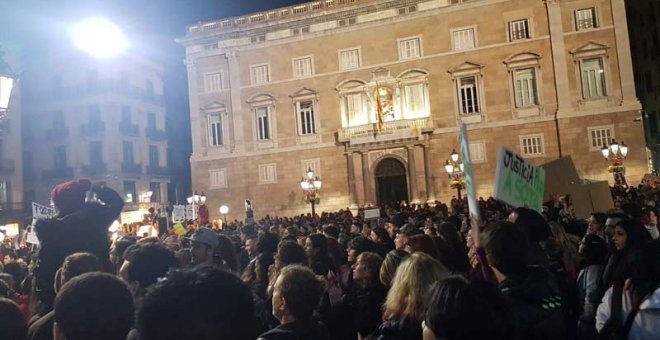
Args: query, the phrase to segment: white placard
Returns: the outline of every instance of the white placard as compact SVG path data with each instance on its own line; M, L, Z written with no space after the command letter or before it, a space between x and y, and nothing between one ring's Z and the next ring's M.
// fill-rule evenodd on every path
M35 232L28 232L26 235L26 243L28 243L38 245L39 243L39 241Z
M474 180L473 170L470 152L468 134L466 124L462 124L460 132L460 151L463 163L463 173L467 194L468 207L470 216L478 222L480 219L480 212L476 194L476 184Z
M47 218L51 217L55 215L55 211L53 208L46 206L33 202L32 203L32 214L33 218L37 219L40 218Z
M365 220L372 219L376 219L380 217L380 209L379 209L375 208L377 209L369 209L364 211L364 216Z
M186 217L186 206L182 205L175 205L173 206L172 215L172 219L175 223L184 221Z

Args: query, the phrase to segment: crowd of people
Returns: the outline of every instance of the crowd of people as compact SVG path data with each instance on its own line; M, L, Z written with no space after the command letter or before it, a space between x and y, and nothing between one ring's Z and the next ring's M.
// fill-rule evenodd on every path
M98 339L103 340L210 339L427 339L660 339L660 247L657 205L660 191L650 187L612 188L616 209L593 213L586 221L574 217L570 196L549 200L541 213L527 208L512 208L493 199L478 199L483 221L469 220L466 201L454 199L449 203L381 206L381 218L365 220L362 210L354 216L349 210L291 217L265 216L250 224L235 221L219 228L205 222L188 224L187 234L163 233L157 237L122 236L110 242L108 228L123 209L122 197L108 187L93 187L85 178L57 185L51 194L58 216L40 220L33 226L41 245L36 253L5 249L0 277L0 339ZM91 203L84 200L89 190L97 199Z

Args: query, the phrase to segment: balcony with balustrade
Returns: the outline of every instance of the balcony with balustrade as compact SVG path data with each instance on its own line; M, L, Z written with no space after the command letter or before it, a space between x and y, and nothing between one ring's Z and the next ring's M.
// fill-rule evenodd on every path
M92 123L81 125L81 132L82 136L87 137L97 137L102 135L105 130L105 123L101 121L100 121Z
M146 128L145 131L145 135L150 139L154 141L162 141L167 139L167 136L165 131L163 130L159 130L155 128L151 127L153 128Z
M351 127L343 128L339 129L337 135L338 142L344 143L348 142L353 145L402 139L414 138L418 138L425 132L431 132L433 129L431 118L422 118L418 119L396 120L394 121L384 122L380 129L378 123L374 123Z
M149 164L147 167L147 174L154 176L169 176L169 170L167 167L163 167L158 165L153 165Z
M122 163L121 170L122 168L122 173L130 175L141 175L142 173L142 166L141 164L131 163Z
M119 123L118 127L121 134L127 137L138 137L139 135L139 128L137 124L133 124L129 121L123 121Z

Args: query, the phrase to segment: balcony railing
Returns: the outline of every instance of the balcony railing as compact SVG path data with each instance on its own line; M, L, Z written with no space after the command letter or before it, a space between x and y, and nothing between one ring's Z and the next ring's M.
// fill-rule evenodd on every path
M155 141L159 141L166 140L167 138L165 131L152 128L146 128L145 131L146 136L150 139Z
M122 163L122 172L126 174L131 174L138 175L142 174L142 166L141 164L127 163Z
M148 165L147 168L147 172L149 175L164 176L169 176L169 170L167 167L163 167L154 165Z
M91 166L92 165L87 165L83 166L82 171L84 175L89 176L99 176L104 175L107 173L106 164L98 164Z
M104 122L100 121L99 122L95 122L90 124L86 124L81 126L81 134L85 137L89 137L98 136L102 133L103 133L105 129L105 125Z
M338 131L338 139L341 143L353 139L367 137L372 137L376 138L380 135L384 135L393 134L401 132L407 132L411 135L419 135L423 130L432 128L432 120L429 118L423 118L419 119L399 120L384 123L380 130L377 123L357 126L353 127L343 128Z
M52 140L50 139L55 139L68 137L69 133L69 132L68 128L64 127L53 127L55 128L48 129L45 134L47 139Z
M43 175L42 177L46 179L72 179L74 173L73 168L67 167L63 168L55 168L51 170L45 170L43 171Z
M15 161L12 159L0 159L0 174L3 175L11 175L15 173Z
M138 137L139 135L139 128L137 124L132 124L128 122L123 121L119 123L119 130L124 136L133 137Z

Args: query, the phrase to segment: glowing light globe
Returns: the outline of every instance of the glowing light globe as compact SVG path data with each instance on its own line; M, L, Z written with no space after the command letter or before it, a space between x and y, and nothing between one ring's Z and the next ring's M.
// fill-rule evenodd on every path
M74 26L72 31L74 43L78 48L95 57L100 58L111 58L116 56L126 49L128 41L120 28L116 25L104 18L91 18L83 21Z

